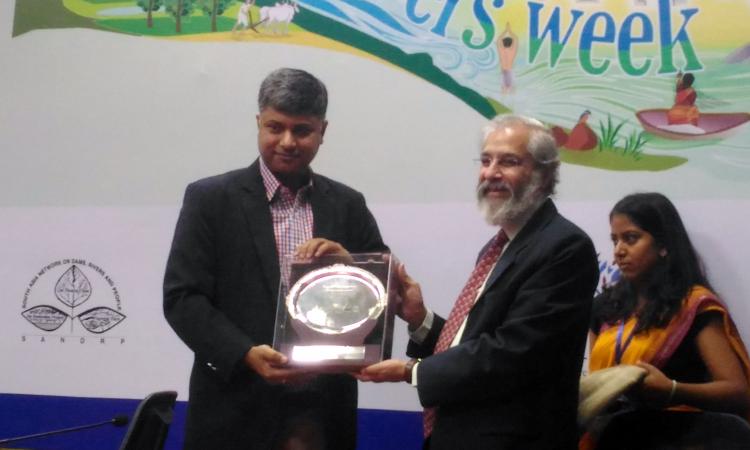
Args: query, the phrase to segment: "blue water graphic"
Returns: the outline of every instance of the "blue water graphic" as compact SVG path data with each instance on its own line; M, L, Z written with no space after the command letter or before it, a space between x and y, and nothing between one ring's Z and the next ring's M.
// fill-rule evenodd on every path
M452 77L455 81L487 96L497 89L483 91L482 86L499 86L499 73L496 69L498 62L497 54L493 46L478 50L469 49L461 42L457 33L439 36L406 19L404 1L383 0L377 4L363 0L344 0L336 2L336 6L326 0L300 0L300 5L316 13L351 27L383 42L393 45L408 54L426 53L431 56L436 66Z

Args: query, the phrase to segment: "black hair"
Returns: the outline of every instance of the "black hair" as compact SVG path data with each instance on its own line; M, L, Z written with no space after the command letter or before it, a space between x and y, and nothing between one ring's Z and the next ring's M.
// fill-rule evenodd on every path
M610 221L614 215L624 215L637 226L652 235L658 248L666 251L645 279L641 293L647 300L642 309L638 311L638 323L634 331L638 332L652 328L666 326L682 306L682 301L694 285L701 285L711 288L703 267L700 257L694 248L678 212L672 202L665 196L659 193L637 193L626 196L616 203L609 215ZM594 324L613 323L631 316L636 310L638 293L630 281L621 278L617 283L603 291L594 304Z
M693 74L691 73L685 73L681 78L681 84L685 87L691 87L694 82L695 78Z

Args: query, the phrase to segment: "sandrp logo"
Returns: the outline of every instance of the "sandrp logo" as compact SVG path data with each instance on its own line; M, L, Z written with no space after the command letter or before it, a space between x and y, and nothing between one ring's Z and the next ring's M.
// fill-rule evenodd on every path
M63 324L69 322L68 331L73 334L76 328L76 322L88 332L100 335L107 332L127 318L121 311L120 295L111 277L97 265L82 259L65 259L53 262L42 268L30 281L24 295L22 316L35 327L45 332L64 332ZM30 302L36 305L29 307Z

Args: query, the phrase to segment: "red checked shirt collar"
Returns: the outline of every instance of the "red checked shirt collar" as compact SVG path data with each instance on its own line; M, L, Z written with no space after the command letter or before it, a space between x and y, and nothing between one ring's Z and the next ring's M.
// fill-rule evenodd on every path
M291 190L283 186L268 168L261 157L258 160L260 164L260 170L266 193L266 197L269 202L272 202L279 188L284 188L284 191L287 191L291 193ZM307 197L307 193L313 186L312 176L307 185L299 189L298 193L304 193L303 197Z

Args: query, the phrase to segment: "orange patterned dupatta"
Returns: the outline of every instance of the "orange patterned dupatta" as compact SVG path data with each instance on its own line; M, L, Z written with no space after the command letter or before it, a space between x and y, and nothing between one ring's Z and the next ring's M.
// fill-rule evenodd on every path
M722 302L710 291L702 286L695 286L688 295L681 310L665 328L654 328L633 336L632 332L638 320L634 317L629 318L624 325L618 323L613 326L603 326L590 353L589 371L591 372L620 364L634 364L639 361L647 362L662 369L677 349L690 329L697 315L709 311L718 311L723 316L724 333L741 362L750 383L750 359L735 325ZM618 333L620 337L618 346Z

